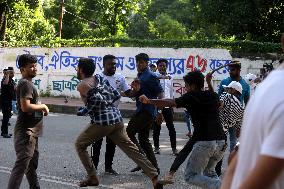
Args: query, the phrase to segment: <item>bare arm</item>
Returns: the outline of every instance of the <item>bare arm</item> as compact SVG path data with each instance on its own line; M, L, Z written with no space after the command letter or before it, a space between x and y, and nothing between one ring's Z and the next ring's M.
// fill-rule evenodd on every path
M32 104L30 103L30 99L26 98L21 98L20 101L21 106L21 110L24 112L33 112L37 111L39 112L43 111L44 113L44 115L48 115L49 111L48 107L44 104Z
M271 185L284 170L284 159L276 158L270 156L262 155L258 158L256 165L255 166L240 186L240 189L248 189L246 188L254 189L265 188L269 188Z
M237 162L237 155L235 155L231 161L231 162L228 167L224 177L222 181L222 184L221 189L230 189L231 187L231 185L234 174Z
M77 90L80 94L81 98L84 103L85 105L87 101L87 95L88 91L92 88L90 86L83 83L81 83L77 86Z

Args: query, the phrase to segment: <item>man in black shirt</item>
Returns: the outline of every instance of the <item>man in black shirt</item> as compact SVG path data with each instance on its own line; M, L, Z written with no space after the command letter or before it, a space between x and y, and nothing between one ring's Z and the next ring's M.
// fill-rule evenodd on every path
M221 182L216 174L215 167L218 161L223 157L226 147L226 136L220 123L218 111L218 95L211 91L204 91L204 77L200 71L195 71L187 74L184 78L187 93L176 99L165 99L161 100L157 99L149 99L145 96L140 96L140 100L142 103L155 105L159 107L185 107L192 117L192 121L194 126L194 132L192 138L195 142L185 171L185 179L188 183L196 185L203 188L220 188Z
M4 74L4 76L1 82L1 94L2 110L3 116L1 130L1 136L3 136L5 138L11 138L11 134L8 134L8 126L9 120L11 116L12 104L13 99L15 95L15 89L16 85L13 79L14 75L14 72L13 67L8 67L8 68L3 70Z

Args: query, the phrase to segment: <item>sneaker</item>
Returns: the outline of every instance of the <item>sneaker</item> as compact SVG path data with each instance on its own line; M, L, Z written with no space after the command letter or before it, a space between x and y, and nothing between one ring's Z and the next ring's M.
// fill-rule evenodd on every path
M176 149L171 150L173 151L173 155L177 156L178 154L178 150Z
M165 175L163 179L162 179L157 182L163 185L172 184L174 183L173 179L173 175L169 174Z
M118 173L112 168L105 168L105 173L112 175L118 175Z
M160 148L155 148L154 150L154 154L160 154Z

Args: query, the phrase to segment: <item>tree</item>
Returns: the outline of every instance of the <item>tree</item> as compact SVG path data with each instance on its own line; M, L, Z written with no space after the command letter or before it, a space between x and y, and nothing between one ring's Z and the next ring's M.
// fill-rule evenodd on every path
M156 19L153 21L156 33L159 38L168 39L186 39L187 37L186 29L182 24L175 20L171 18L168 14L163 13L159 15L158 15Z
M144 16L138 13L139 14L135 14L130 20L130 21L129 25L127 29L127 33L130 38L147 39L153 38L155 37L153 33L150 32L150 27L151 27L149 22L147 18Z

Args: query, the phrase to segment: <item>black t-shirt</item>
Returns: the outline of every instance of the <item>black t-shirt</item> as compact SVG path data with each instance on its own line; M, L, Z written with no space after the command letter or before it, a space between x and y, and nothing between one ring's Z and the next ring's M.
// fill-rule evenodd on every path
M218 106L219 106L218 95L209 91L199 91L197 92L189 92L174 100L176 101L177 108L182 107L186 108L189 113L190 113L194 128L193 140L198 141L226 140L226 136L222 128L219 117L219 113Z
M13 79L9 79L9 81L7 85L3 85L4 79L2 79L1 84L1 97L2 101L9 101L9 102L13 100L15 100L15 87L16 85Z

